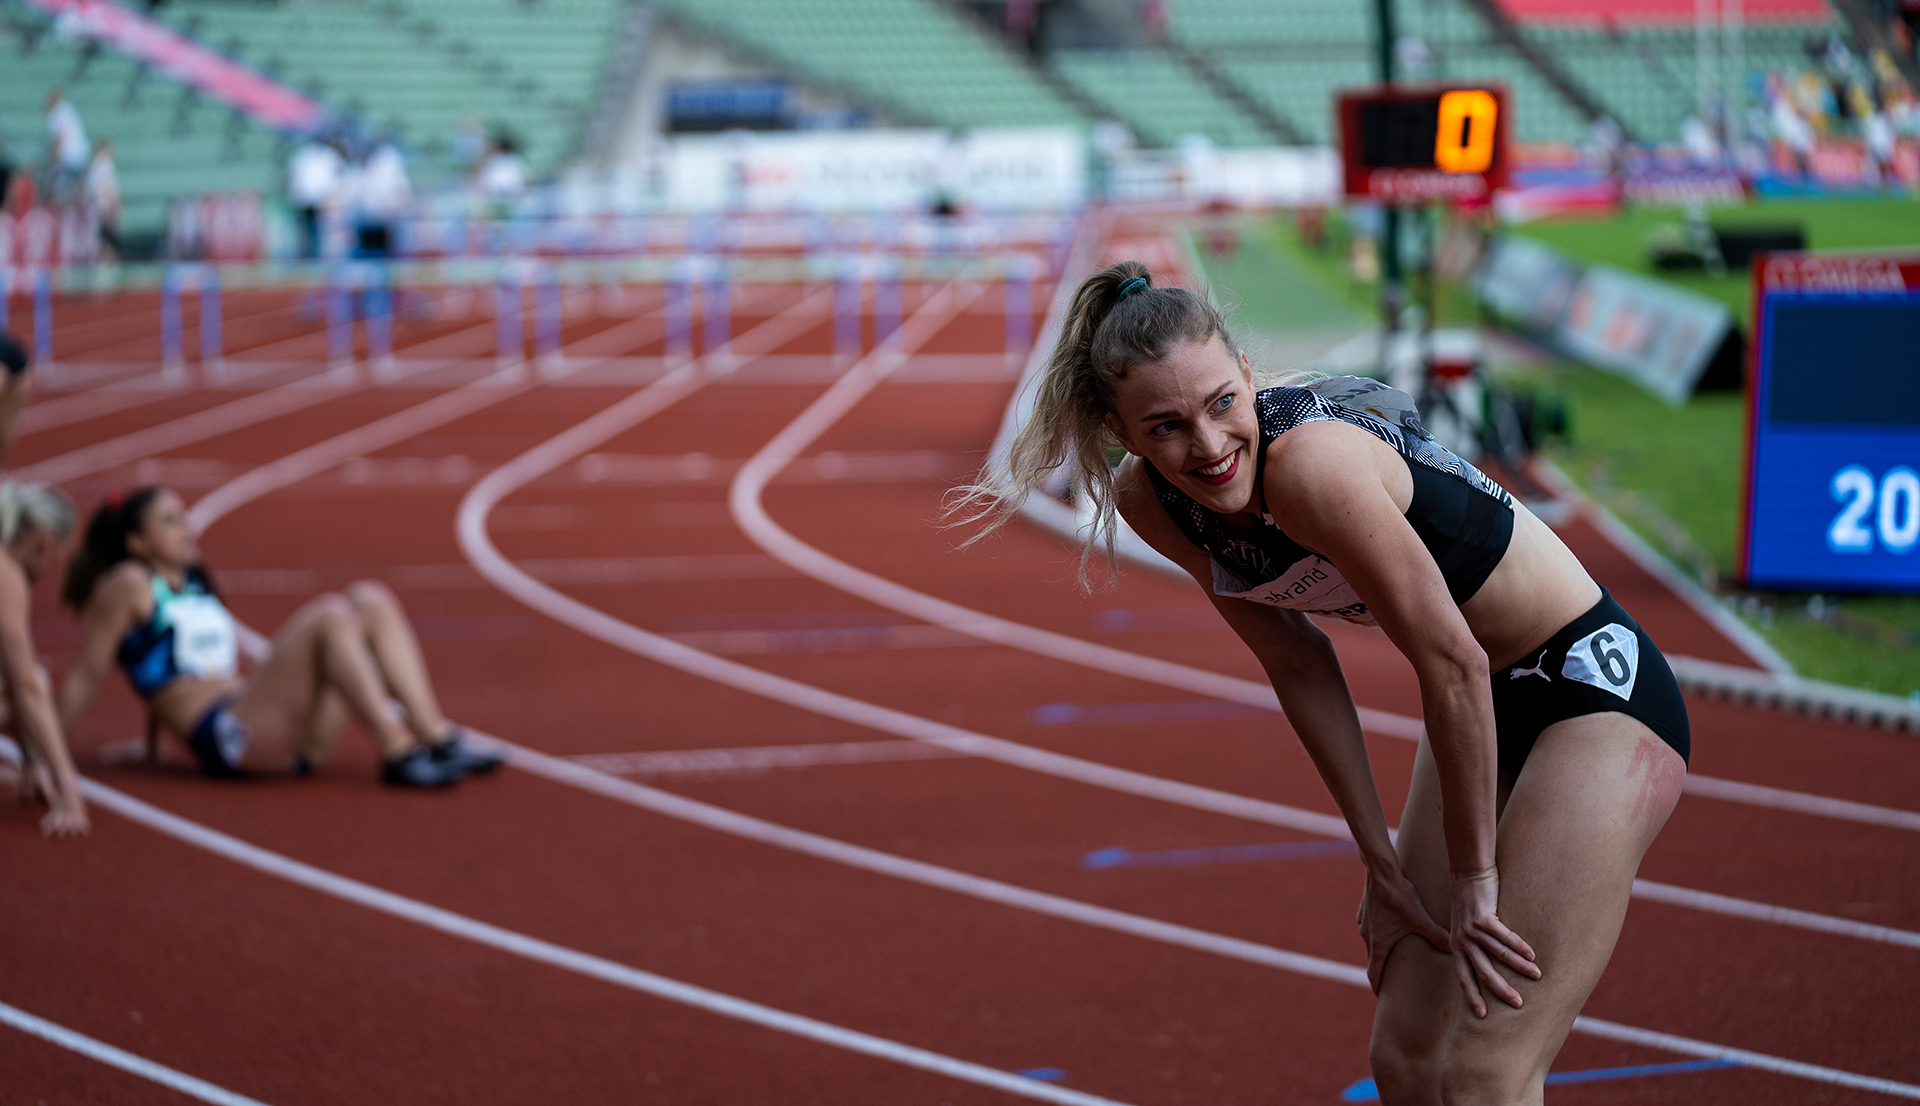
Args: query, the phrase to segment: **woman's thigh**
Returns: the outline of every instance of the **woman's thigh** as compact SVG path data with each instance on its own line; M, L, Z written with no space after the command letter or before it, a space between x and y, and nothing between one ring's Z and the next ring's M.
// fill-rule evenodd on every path
M267 657L251 675L232 708L235 718L249 729L250 739L246 763L249 768L280 770L311 742L309 729L317 714L323 688L320 655L322 623L341 602L338 597L324 596L307 603L283 624Z
M1543 978L1535 982L1502 970L1525 1000L1520 1010L1489 999L1487 1016L1479 1019L1463 1006L1455 1009L1441 1076L1461 1101L1536 1101L1547 1069L1611 956L1627 909L1633 880L1643 855L1668 818L1683 788L1685 767L1677 753L1637 720L1617 712L1567 719L1542 732L1514 785L1499 822L1496 853L1500 876L1499 917L1534 948Z

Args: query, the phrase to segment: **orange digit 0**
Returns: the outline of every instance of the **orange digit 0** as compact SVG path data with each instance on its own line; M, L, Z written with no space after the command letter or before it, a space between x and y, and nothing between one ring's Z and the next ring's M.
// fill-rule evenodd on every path
M1497 101L1489 91L1475 89L1447 91L1439 99L1434 163L1437 168L1451 172L1484 172L1491 166L1498 109Z

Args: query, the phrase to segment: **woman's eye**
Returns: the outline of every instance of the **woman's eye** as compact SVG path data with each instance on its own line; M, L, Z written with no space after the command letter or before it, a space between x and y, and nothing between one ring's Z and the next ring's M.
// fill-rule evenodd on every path
M1169 421L1157 425L1152 429L1151 433L1157 436L1165 436L1173 432L1178 429L1178 423L1173 421Z
M1234 396L1230 393L1218 397L1213 406L1213 410L1217 412L1223 412L1231 408Z

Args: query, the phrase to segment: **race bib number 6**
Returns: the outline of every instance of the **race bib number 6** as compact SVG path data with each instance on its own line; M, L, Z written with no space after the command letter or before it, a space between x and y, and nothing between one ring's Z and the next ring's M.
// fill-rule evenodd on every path
M1623 699L1631 699L1638 668L1638 640L1634 632L1618 623L1611 623L1577 641L1569 648L1563 668L1565 677L1614 693Z

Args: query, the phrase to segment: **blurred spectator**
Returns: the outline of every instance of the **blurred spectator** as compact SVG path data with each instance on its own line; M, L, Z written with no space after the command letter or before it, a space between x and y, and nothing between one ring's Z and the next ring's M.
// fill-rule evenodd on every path
M339 199L345 162L337 145L312 136L295 150L288 164L288 195L298 217L301 237L301 257L309 259L319 258L323 251L323 213Z
M401 152L391 140L381 139L354 176L355 184L353 199L357 212L356 255L367 258L386 258L391 256L393 247L393 228L412 202L412 189Z
M1143 0L1140 9L1140 18L1142 26L1151 42L1158 44L1164 44L1170 36L1173 16L1168 0Z
M1690 115L1682 121L1680 133L1682 145L1690 161L1703 166L1716 164L1720 156L1720 149L1710 126L1696 115Z
M474 184L483 197L503 204L510 203L528 190L530 173L527 164L518 152L517 144L511 135L503 134L496 138L489 153L478 169Z
M92 219L96 222L101 260L119 260L121 249L117 228L122 208L122 197L117 175L113 143L103 138L96 146L84 179L84 201Z
M78 198L91 155L91 149L79 111L64 96L62 89L56 87L50 90L46 103L46 130L48 151L45 189L48 201L56 205L64 205Z
M16 172L16 167L7 155L4 147L4 143L0 141L0 212L7 212L11 188Z

